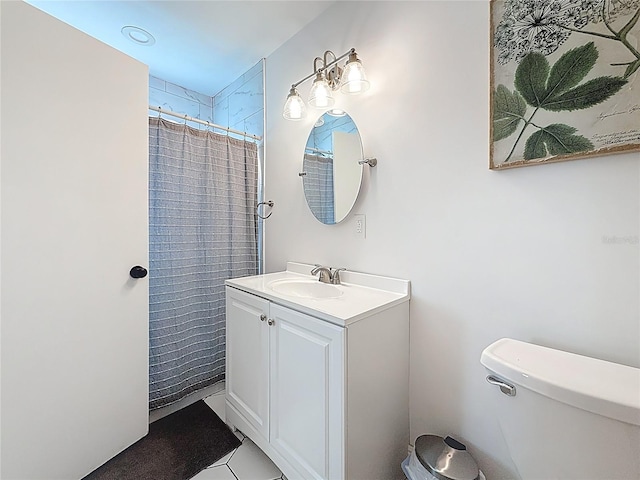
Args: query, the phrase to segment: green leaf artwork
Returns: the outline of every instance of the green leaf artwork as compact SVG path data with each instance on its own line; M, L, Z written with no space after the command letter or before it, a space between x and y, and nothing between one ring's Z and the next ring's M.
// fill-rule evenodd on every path
M552 124L537 131L530 136L525 145L524 158L528 160L545 157L549 155L564 155L588 150L593 148L593 144L587 139L578 135L573 135L576 129L567 125L561 124Z
M519 123L524 120L527 106L523 98L516 92L511 92L505 87L501 84L497 88L494 98L493 123L493 138L495 142L509 136L516 130Z
M598 57L598 53L593 41L581 47L576 48L565 53L554 65L551 69L547 82L548 94L559 95L580 83L594 66Z
M620 90L621 87L628 82L620 77L598 77L560 95L547 97L541 106L545 109L551 111L570 111L584 109L591 107L600 103L609 98Z
M532 52L523 59L516 70L514 85L529 105L535 106L539 106L546 96L546 81L549 75L549 64L546 58L541 54L536 52Z
M493 141L505 139L515 133L520 124L522 127L505 162L510 161L515 149L528 127L538 129L526 140L524 156L526 161L549 156L572 154L593 149L593 145L587 138L575 134L577 130L573 127L563 124L553 124L546 127L541 127L532 122L539 109L553 112L583 110L599 104L616 94L627 82L626 78L620 77L602 76L581 83L595 65L598 57L598 52L593 42L567 51L551 67L543 54L536 52L530 52L522 58L515 72L513 93L503 85L498 85L493 96ZM526 118L527 104L535 110Z
M491 52L490 80L491 88L491 132L490 169L498 169L628 151L640 151L640 97L638 93L638 80L640 73L640 0L490 0Z

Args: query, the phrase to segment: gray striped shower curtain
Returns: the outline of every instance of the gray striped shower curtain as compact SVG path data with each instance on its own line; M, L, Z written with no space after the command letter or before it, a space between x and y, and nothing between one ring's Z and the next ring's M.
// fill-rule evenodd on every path
M335 224L335 219L333 169L333 158L319 155L305 154L303 162L303 171L306 173L303 177L303 187L306 200L308 205L315 217L323 223L328 224Z
M149 227L150 247L149 258L150 370L149 409L156 409L173 403L196 391L223 380L225 376L225 300L224 281L229 278L258 274L258 262L256 218L258 155L255 143L175 123L159 118L149 118Z

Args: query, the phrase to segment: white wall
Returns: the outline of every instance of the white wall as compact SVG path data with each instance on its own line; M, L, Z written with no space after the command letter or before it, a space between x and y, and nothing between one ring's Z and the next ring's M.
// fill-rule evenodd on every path
M451 434L466 443L491 480L516 477L487 400L488 387L479 359L482 349L493 341L506 336L640 367L639 288L639 160L637 152L495 172L488 169L488 57L489 53L488 2L339 2L267 59L266 94L266 198L276 202L272 217L266 222L266 271L283 270L288 259L410 279L412 283L411 318L411 441L423 433ZM312 112L303 122L286 122L280 113L290 85L311 73L312 60L328 49L340 54L355 46L373 86L361 97L340 96L336 106L346 108L360 129L365 155L379 158L378 166L365 172L365 184L353 212L366 214L367 239L358 239L352 234L351 215L342 224L327 226L317 222L305 204L299 172L306 138L317 116ZM309 81L299 88L306 97Z

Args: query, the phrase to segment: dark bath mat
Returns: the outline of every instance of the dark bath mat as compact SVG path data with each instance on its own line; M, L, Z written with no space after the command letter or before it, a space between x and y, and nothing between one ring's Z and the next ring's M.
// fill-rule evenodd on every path
M207 405L201 400L193 404L156 421L149 425L149 433L137 442L88 475L82 480L187 480L215 462L240 445L241 443L228 427Z

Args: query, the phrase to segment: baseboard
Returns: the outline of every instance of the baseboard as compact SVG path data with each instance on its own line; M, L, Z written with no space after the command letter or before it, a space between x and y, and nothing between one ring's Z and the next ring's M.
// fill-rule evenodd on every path
M221 381L214 384L192 393L180 400L164 407L149 411L149 423L152 423L160 419L211 395L218 393L225 389L225 381Z

